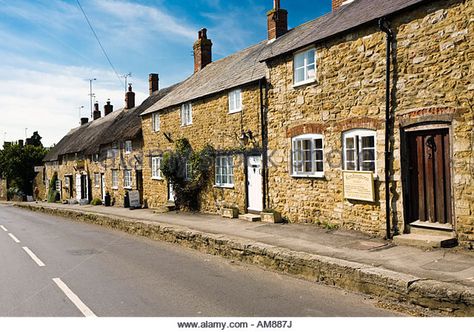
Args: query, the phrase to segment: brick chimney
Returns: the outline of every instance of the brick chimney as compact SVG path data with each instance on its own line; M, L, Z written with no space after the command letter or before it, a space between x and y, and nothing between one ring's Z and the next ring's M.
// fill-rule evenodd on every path
M194 43L193 47L194 51L194 71L195 73L202 69L206 66L212 62L212 41L207 38L207 29L203 27L198 33L198 40Z
M93 120L96 120L100 118L101 117L101 113L99 109L99 105L97 101L94 105L93 118Z
M128 91L126 92L125 97L125 107L126 109L130 109L135 107L135 94L132 90L132 85L133 84L129 83Z
M346 5L355 1L356 0L332 0L332 10L334 11L341 7L341 6Z
M155 73L150 73L149 76L149 91L150 97L154 92L159 90L159 75Z
M113 104L112 106L110 100L108 100L106 104L104 106L104 116L108 116L107 115L113 112Z
M281 9L280 4L280 0L274 0L274 6L272 10L267 13L268 38L268 40L272 40L277 38L285 34L288 30L288 13L285 9Z
M89 119L86 117L84 117L80 119L81 126L85 124L87 124Z

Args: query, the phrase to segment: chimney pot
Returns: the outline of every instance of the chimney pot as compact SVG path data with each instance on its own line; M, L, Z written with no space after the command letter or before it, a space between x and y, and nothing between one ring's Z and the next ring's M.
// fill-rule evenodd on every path
M106 104L105 106L104 104L104 116L106 116L111 113L113 112L113 104L112 106L110 100L108 100Z
M88 118L86 117L84 117L80 119L81 126L88 123Z
M154 92L159 90L159 75L155 73L151 73L150 75L149 73L149 91L150 97Z
M267 17L268 36L268 40L272 40L277 38L285 34L288 30L288 13L285 9L281 9L280 4L280 0L274 0L274 8L268 12Z
M135 107L135 94L132 90L132 85L133 84L129 83L128 91L126 92L125 97L125 108L127 109L131 109Z
M193 47L194 51L194 71L195 73L199 71L212 62L212 41L207 38L207 29L203 27L198 33L198 40L194 43Z

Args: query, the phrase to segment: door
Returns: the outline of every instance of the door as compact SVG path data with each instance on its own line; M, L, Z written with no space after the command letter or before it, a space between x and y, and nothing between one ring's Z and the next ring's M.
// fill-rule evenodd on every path
M175 201L173 185L174 184L170 183L168 185L168 200L169 202L173 202Z
M79 202L80 199L82 199L82 185L81 176L80 174L76 174L76 198Z
M143 174L141 170L137 170L136 173L136 184L138 192L139 192L140 202L143 202Z
M262 211L263 207L262 182L262 156L248 156L247 159L247 184L248 206L248 210L258 212Z
M102 202L106 203L105 202L106 189L105 178L105 174L102 173L101 176L101 190Z
M451 165L450 154L449 129L435 129L433 130L428 130L409 132L407 138L409 163L408 174L409 184L408 182L409 190L408 209L409 223L416 221L447 224L452 222L451 181Z

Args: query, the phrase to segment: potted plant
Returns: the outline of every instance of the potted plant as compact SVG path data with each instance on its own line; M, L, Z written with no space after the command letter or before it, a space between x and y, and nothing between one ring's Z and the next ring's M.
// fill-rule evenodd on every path
M262 222L273 223L281 223L282 221L281 213L278 212L272 209L264 209L261 213L261 218Z
M238 218L239 213L239 209L236 207L228 204L224 204L221 208L221 212L223 217L233 219Z

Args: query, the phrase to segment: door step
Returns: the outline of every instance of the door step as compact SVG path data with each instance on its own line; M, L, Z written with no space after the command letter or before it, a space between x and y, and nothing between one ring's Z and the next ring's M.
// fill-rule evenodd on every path
M166 204L159 207L153 210L155 214L156 213L160 213L158 214L170 212L176 210L176 207L174 202L168 201Z
M446 248L453 247L457 245L457 238L451 235L443 236L438 235L422 234L404 234L393 237L393 242L398 245L405 245L426 248Z
M261 216L256 214L246 213L248 214L243 214L239 215L239 219L241 220L253 222L261 221Z
M456 237L451 224L447 224L433 223L416 221L410 224L410 234L429 235L437 236L452 237Z

